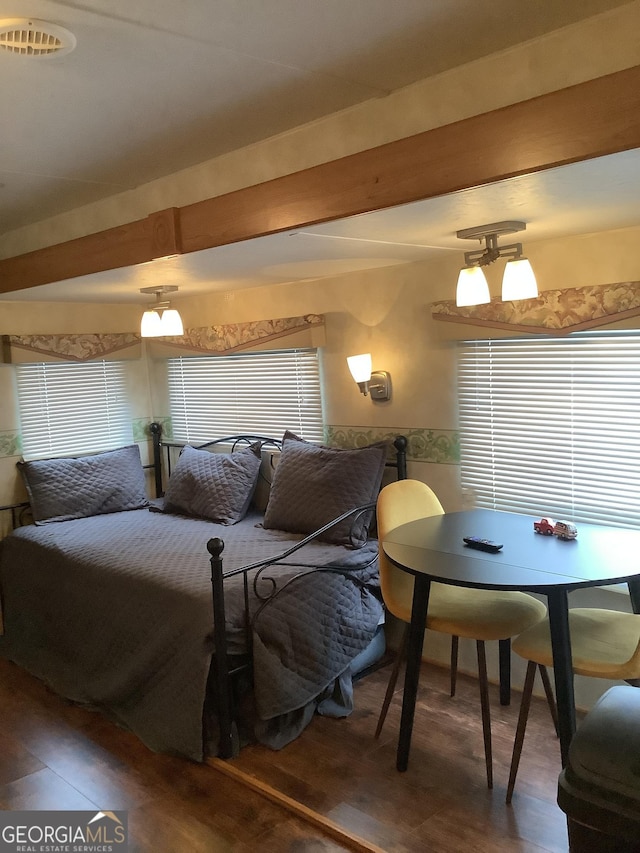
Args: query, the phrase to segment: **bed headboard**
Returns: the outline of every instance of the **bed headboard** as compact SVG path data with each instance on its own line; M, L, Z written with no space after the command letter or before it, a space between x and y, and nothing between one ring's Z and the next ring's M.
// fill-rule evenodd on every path
M164 481L169 477L177 452L183 448L185 443L162 439L162 424L152 421L150 428L153 444L153 462L143 467L153 469L155 496L162 497L164 493ZM198 445L198 449L215 448L218 444L232 451L239 447L247 447L259 440L265 449L272 449L275 453L282 449L282 439L253 435L235 435L212 440ZM13 529L26 523L31 523L29 501L24 501L0 506L0 539ZM405 479L407 475L406 461L407 441L406 436L398 436L393 440L394 456L386 462L386 467L394 470L396 479ZM265 478L266 497L262 500L266 504L270 480Z
M149 425L153 441L153 463L156 497L162 497L164 493L164 479L169 477L175 452L181 450L186 443L162 439L162 425L156 421ZM239 447L247 447L258 441L262 442L264 449L271 449L277 452L282 449L282 439L257 435L234 435L211 440L195 446L199 449L213 449L217 446L224 446L232 451ZM406 462L407 440L406 436L398 436L393 440L394 452L393 458L387 461L386 467L395 470L397 479L406 479L407 475Z

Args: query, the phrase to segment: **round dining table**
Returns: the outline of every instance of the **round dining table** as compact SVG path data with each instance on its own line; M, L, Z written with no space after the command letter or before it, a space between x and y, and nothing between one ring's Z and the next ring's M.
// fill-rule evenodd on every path
M566 765L569 746L576 727L575 702L568 613L570 592L575 589L621 583L628 584L633 612L640 613L640 531L592 524L579 524L577 538L568 540L535 532L533 517L514 513L485 509L476 509L417 519L392 529L381 542L384 552L394 565L415 578L400 729L397 752L397 769L407 770L422 656L431 581L470 588L520 591L536 593L546 597L551 636L562 764ZM474 536L503 546L495 553L470 548L463 540Z

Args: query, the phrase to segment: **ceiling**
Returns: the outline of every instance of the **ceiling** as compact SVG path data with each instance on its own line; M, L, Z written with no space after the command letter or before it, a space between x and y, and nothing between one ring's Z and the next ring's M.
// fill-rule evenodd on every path
M78 43L67 56L31 58L0 51L0 79L5 97L0 144L0 234L113 195L364 101L383 96L423 78L622 4L622 0L503 0L481 3L471 0L249 0L29 0L0 0L0 20L29 15L69 29ZM527 221L523 242L640 224L639 194L640 160L634 151L395 208L172 259L6 294L5 300L140 302L139 286L180 281L180 295L310 279L356 270L426 259L442 252L460 252L473 247L456 239L455 230L507 218Z

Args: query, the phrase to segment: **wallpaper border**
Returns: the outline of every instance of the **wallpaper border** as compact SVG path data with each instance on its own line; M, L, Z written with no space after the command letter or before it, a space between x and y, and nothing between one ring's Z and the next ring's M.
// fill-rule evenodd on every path
M397 428L358 426L325 425L325 435L325 443L329 446L345 449L351 449L382 441L392 441L399 435L405 436L408 441L407 459L411 461L456 465L460 463L460 439L458 431L426 428ZM148 428L150 421L146 419L138 419L134 424L134 436L136 441L148 440L150 436ZM162 424L162 434L164 439L171 440L173 436L170 416L157 416L152 419Z
M459 432L455 430L443 430L428 428L386 428L327 425L326 430L326 438L329 445L345 449L360 447L382 440L393 441L397 435L404 435L408 441L407 459L411 461L445 464L460 464L460 441Z
M5 431L0 431L0 458L20 456L22 452L20 435L18 431L12 430Z

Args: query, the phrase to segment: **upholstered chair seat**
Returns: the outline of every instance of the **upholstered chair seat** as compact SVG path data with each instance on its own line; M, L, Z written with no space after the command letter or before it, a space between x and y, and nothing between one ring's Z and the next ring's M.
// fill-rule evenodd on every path
M577 608L569 610L569 625L571 641L573 672L581 676L626 681L634 686L640 686L640 615L595 608ZM514 652L529 662L527 669L507 791L507 803L512 799L523 744L531 698L537 667L544 674L553 661L549 624L546 618L514 639L512 646Z

